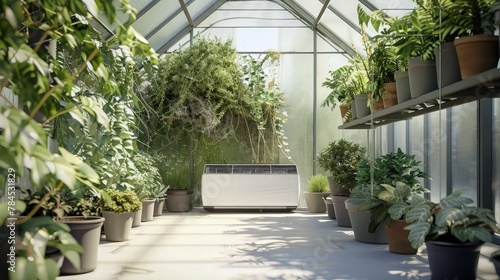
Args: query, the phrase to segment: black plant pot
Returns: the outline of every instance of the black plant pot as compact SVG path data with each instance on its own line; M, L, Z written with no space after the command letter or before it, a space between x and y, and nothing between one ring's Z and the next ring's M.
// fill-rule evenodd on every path
M500 251L496 251L498 252L493 253L490 259L491 261L494 265L496 272L500 279Z
M472 243L457 243L442 241L428 241L426 243L429 262L429 266L431 273L431 279L436 280L450 279L457 280L463 280L476 279L476 274L482 242Z

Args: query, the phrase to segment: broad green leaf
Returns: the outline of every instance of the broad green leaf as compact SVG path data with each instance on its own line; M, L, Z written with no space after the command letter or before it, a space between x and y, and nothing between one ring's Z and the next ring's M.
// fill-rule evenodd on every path
M426 241L426 237L429 232L430 228L430 224L426 222L416 222L418 223L413 223L405 227L405 229L410 230L408 238L413 248L417 248L421 246Z
M416 205L411 208L406 215L405 218L406 221L412 223L422 221L428 221L428 220L431 216L431 206L427 204L419 204L421 205Z
M29 261L24 257L17 256L16 259L16 267L15 272L11 271L9 271L9 279L14 280L38 279L37 267L35 263L33 261Z
M388 212L390 215L392 219L397 220L401 219L407 212L407 210L409 206L404 203L395 203L389 208Z

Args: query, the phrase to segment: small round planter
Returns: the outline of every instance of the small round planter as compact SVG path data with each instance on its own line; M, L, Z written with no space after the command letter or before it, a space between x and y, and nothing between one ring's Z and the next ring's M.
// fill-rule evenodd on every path
M385 233L381 224L377 228L377 230L373 233L369 233L369 226L371 219L371 215L370 211L358 211L359 203L367 200L364 199L354 198L350 198L345 200L345 204L356 241L367 243L382 244L387 244L387 236Z
M193 190L167 190L166 207L169 212L186 212L191 210L192 208L192 200Z
M472 243L456 243L441 241L428 241L426 243L429 262L429 266L431 273L431 279L434 280L450 279L459 280L463 280L476 279L477 268L482 242Z
M370 114L370 109L368 106L368 95L366 94L358 94L353 97L355 98L356 114L357 118L359 119L366 116Z
M74 238L83 248L83 253L80 253L80 269L75 268L70 261L65 258L60 269L61 275L65 275L87 273L93 271L97 266L98 249L100 242L101 227L105 221L105 218L101 217L68 216L63 218L61 221L67 224L71 229L70 233Z
M411 99L410 87L409 82L409 76L407 71L403 72L399 71L395 71L394 78L395 76L397 90L397 94L398 104L402 103Z
M345 201L350 197L346 196L332 196L332 199L334 207L337 224L338 226L343 227L352 227L351 224L348 211L347 210L345 205Z
M442 88L457 82L461 80L461 77L459 64L456 49L453 42L448 42L442 44L434 49L435 56L438 87Z
M155 199L151 199L153 200L146 200L142 201L142 209L141 222L146 222L151 221L153 220L154 212L154 207Z
M307 192L307 191L303 193L308 209L309 213L325 213L327 209L326 210L326 205L323 199L324 198L328 197L331 193L321 192Z
M154 215L152 216L161 216L163 214L163 210L165 202L165 198L159 198L161 199L156 199L154 205Z
M142 213L142 209L136 212L134 212L133 219L132 228L139 227L141 225Z
M335 213L332 199L329 195L329 197L325 198L324 199L326 205L328 216L331 219L335 219Z
M129 240L130 232L132 227L133 221L133 217L134 213L133 212L117 214L111 211L103 211L103 215L105 219L104 224L104 229L107 241L112 241L117 242Z
M409 75L410 92L412 98L416 98L424 94L428 93L437 89L438 88L437 81L436 65L434 60L424 60L420 57L411 57L409 61L408 71Z
M349 110L349 105L345 104L340 104L339 107L341 114L341 115L342 121Z
M409 240L408 239L409 231L404 228L410 224L403 220L393 220L390 227L384 223L384 226L387 237L390 252L400 254L417 254L417 249L413 248Z
M385 92L382 98L384 106L385 110L386 109L393 106L398 104L397 91L397 89L396 82L392 82L390 83L386 83L383 85Z

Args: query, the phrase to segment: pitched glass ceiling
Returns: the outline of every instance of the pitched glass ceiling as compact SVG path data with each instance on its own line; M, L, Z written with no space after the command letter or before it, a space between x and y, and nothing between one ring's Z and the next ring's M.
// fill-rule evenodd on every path
M358 4L368 11L378 9L386 10L392 16L404 14L416 5L410 0L332 0L229 0L131 0L131 4L138 12L137 20L132 24L150 43L153 48L160 54L168 51L183 43L193 29L198 31L210 28L246 28L251 32L255 32L255 29L272 28L301 28L305 27L311 29L315 27L319 35L329 42L333 48L351 55L354 53L354 49L361 52L363 49L356 11ZM104 21L102 16L97 17L102 20L94 23L106 39L111 37L114 27ZM373 30L369 29L365 31L369 37L376 34Z

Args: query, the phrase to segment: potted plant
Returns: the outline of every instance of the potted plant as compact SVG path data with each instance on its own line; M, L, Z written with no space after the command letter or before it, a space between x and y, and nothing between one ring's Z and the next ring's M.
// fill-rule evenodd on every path
M330 172L331 176L328 178L330 185L330 189L334 206L338 226L342 226L351 227L348 213L345 207L345 201L348 197L351 189L356 185L355 178L355 173L359 162L364 155L366 149L358 144L353 143L344 139L339 139L341 140L331 142L317 157L318 166Z
M395 40L391 37L381 35L373 38L373 51L369 58L372 67L373 75L373 91L378 93L378 95L382 97L384 108L388 108L399 103L398 102L397 89L395 77L395 72L407 69L407 61L403 59L403 57L397 54L397 49L394 45Z
M352 118L352 107L350 103L354 98L354 94L355 90L350 82L351 76L353 69L352 65L347 64L347 65L342 66L333 71L329 71L330 77L325 79L327 80L322 83L322 86L332 90L322 103L321 106L324 107L330 107L335 110L336 105L339 104L342 120L345 122L349 122ZM349 109L351 109L350 120L348 113Z
M432 279L476 279L476 274L480 248L484 242L491 242L493 233L499 233L499 229L494 215L491 210L472 206L473 200L462 195L462 191L456 191L442 199L438 204L422 200L414 206L405 216L405 220L411 224L405 228L410 231L409 239L413 247L417 248L426 243Z
M141 209L142 204L134 191L128 190L121 191L114 189L108 189L106 191L109 197L110 201L106 201L105 198L101 199L101 203L103 211L103 215L105 219L104 224L104 229L107 241L124 241L129 239L130 231L132 227L134 213Z
M495 28L492 9L497 0L457 0L447 2L447 5L443 7L449 15L442 23L442 27L437 34L446 34L450 32L456 32L458 38L454 42L458 57L462 79L465 79L490 69L496 68L499 56L498 41L498 36L493 36Z
M347 210L351 225L354 233L354 237L356 241L367 243L383 244L387 244L387 237L382 227L378 227L374 232L369 232L369 227L371 220L371 214L369 210L359 210L361 204L369 200L372 196L380 191L380 188L378 184L372 184L371 179L372 172L371 163L367 157L363 157L359 163L355 175L356 185L350 192L350 197L345 202L345 207ZM374 178L378 178L378 174L374 173Z
M22 216L28 215L32 212L34 218L40 217L53 219L53 220L66 225L60 229L68 228L70 236L63 234L56 238L54 242L48 242L47 247L46 254L52 258L57 259L64 255L64 259L58 273L63 275L87 273L94 270L97 266L97 256L101 230L104 220L101 216L102 212L98 204L99 199L95 194L89 191L85 192L82 197L78 197L70 191L60 191L56 192L50 188L46 188L44 191L31 194L30 190L25 191L28 195L24 200L27 206ZM78 244L81 246L81 250L76 251L79 261L75 261L75 256L68 253L68 249ZM25 231L30 225L21 226L21 231Z
M427 174L420 169L421 162L416 160L414 155L405 154L399 147L397 151L378 157L373 164L374 172L374 177L373 184L379 186L395 185L396 183L401 184L408 185L410 189L409 194L401 199L406 202L412 194L423 194L427 190L421 186L419 179L430 178ZM387 190L381 189L381 192L373 192L372 196L368 201L364 202L359 206L358 211L364 211L369 210L371 213L371 221L369 227L369 232L374 232L380 228L382 222L390 226L392 221L388 211L393 202L391 197L387 196ZM367 179L365 174L364 178Z
M167 195L165 203L166 207L169 212L186 212L191 210L192 208L193 191L190 186L189 170L188 166L183 165L171 170L168 174L165 175L165 180L168 182L169 186L168 190L166 192Z
M314 213L325 213L327 209L326 210L326 205L324 199L330 195L329 191L328 180L326 176L320 174L316 174L318 175L311 176L308 181L308 191L303 192L304 196L309 212Z
M143 222L152 221L154 216L156 202L160 197L165 195L166 189L162 182L162 178L152 156L144 152L139 152L134 156L133 161L136 168L131 176L127 176L128 183L132 185L142 203L142 208L141 221Z
M395 185L385 184L380 185L383 189L378 193L377 197L381 200L384 207L381 214L377 219L382 219L386 211L390 218L391 219L385 219L384 227L387 234L389 249L390 252L402 254L413 254L417 253L417 248L412 247L408 237L410 232L404 228L410 224L404 218L415 205L419 205L428 201L420 195L418 191L403 182L397 181L393 184Z
M153 196L155 200L154 207L154 216L160 216L163 214L163 210L166 198L166 192L168 191L169 187L162 184L157 184L151 188L151 192L152 198Z

